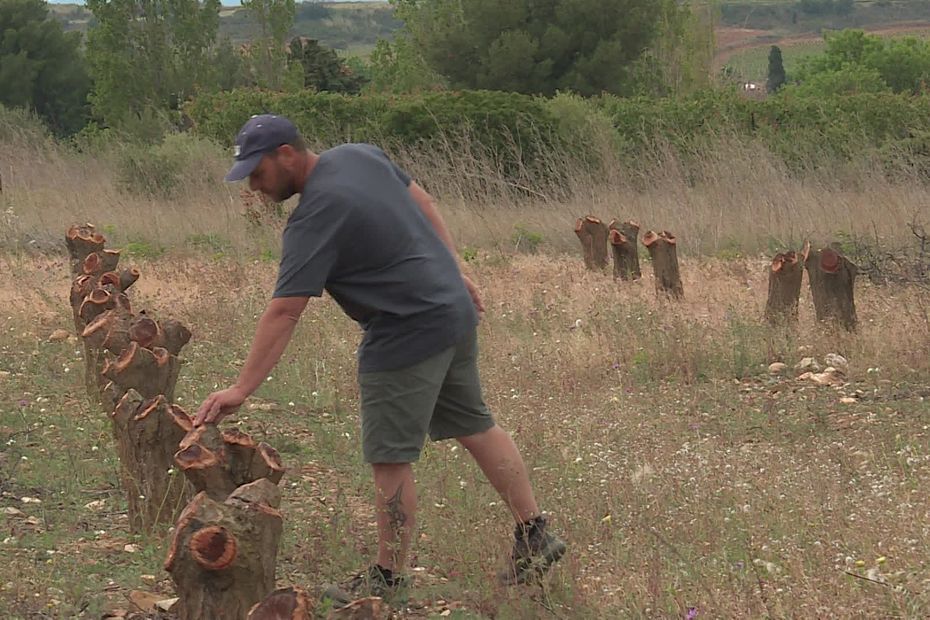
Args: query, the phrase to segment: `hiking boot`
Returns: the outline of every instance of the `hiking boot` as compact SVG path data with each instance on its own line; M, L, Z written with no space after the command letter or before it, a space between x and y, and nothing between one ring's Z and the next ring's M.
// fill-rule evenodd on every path
M400 600L409 584L409 577L402 575L395 575L390 571L375 564L341 584L327 584L323 586L321 598L323 602L330 602L333 609L338 609L346 606L356 600L368 597L379 597L389 604Z
M547 518L542 515L528 522L519 524L515 528L515 541L511 557L507 568L498 575L501 582L507 585L523 584L536 580L548 571L550 567L562 557L567 549L564 541L547 531Z

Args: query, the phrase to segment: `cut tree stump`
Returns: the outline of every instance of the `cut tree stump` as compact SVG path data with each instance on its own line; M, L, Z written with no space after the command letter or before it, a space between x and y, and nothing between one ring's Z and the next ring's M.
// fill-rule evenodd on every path
M131 531L135 533L150 531L155 525L174 523L193 493L190 485L174 466L174 456L179 444L192 428L192 420L179 406L169 404L163 395L147 399L131 388L122 397L111 415L113 432L121 465L122 484L127 500Z
M608 243L608 228L600 219L591 215L576 220L575 232L581 242L585 265L588 270L600 270L606 268L608 263L607 247Z
M275 484L280 481L285 471L280 456L276 450L264 442L256 443L251 437L234 429L220 432L215 425L205 425L194 429L182 439L174 460L197 492L205 492L215 501L222 501L240 486L264 478Z
M768 270L768 295L765 313L766 320L773 325L783 325L796 323L798 319L798 309L804 269L802 260L797 252L790 251L786 253L779 253L774 257Z
M277 511L280 501L280 489L268 479L261 479L237 489L221 503L211 499L206 492L198 493L180 516L164 567L171 575L179 599L176 612L181 620L201 620L207 618L222 618L226 620L246 620L251 609L266 598L275 587L275 568L279 542L282 531L282 515Z
M270 594L261 602L255 605L249 612L248 620L310 620L311 614L315 607L314 601L305 590L295 587L287 587L276 590Z
M663 294L678 299L683 298L683 288L680 276L679 265L677 257L677 239L672 233L665 231L658 233L649 230L644 236L642 242L647 249L652 259L657 294Z
M180 442L192 428L192 422L184 411L172 405L174 390L180 370L178 355L191 337L190 331L176 321L157 322L143 312L137 316L133 314L127 291L141 276L135 268L119 268L120 251L105 248L106 239L90 224L72 226L65 235L73 277L69 299L77 332L83 339L85 365L85 385L89 396L101 404L110 417L121 466L121 479L127 499L130 527L134 533L146 532L158 525L175 523L182 508L193 494L191 485L175 469L174 457Z
M173 401L174 388L178 377L179 360L165 349L160 347L150 349L140 346L136 341L130 341L129 346L117 357L110 356L105 360L101 374L125 390L134 389L145 398L152 398L163 394L169 402Z
M641 271L639 262L637 241L640 228L636 222L628 221L623 223L613 220L609 226L609 242L612 250L614 279L629 280L636 280L641 278Z
M66 234L66 244L70 257L72 276L78 276L82 274L84 262L87 255L104 250L105 238L101 234L96 232L95 227L89 224L71 226Z
M854 296L854 286L858 270L857 266L833 248L825 248L820 250L807 252L804 258L804 265L807 270L817 321L835 323L848 331L855 331L857 327L857 317Z

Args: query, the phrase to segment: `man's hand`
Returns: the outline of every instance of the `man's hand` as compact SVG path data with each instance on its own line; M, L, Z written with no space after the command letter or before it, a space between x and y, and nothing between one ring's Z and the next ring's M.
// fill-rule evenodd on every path
M205 400L197 412L195 417L194 426L201 426L205 424L215 424L238 409L246 399L248 395L238 387L234 386L233 387L213 393Z
M476 284L467 276L463 275L463 279L467 289L479 314L482 315L485 311L480 292Z

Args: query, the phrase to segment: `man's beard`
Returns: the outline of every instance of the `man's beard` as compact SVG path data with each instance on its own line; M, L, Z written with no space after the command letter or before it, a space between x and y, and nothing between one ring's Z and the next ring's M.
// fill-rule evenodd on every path
M270 201L275 202L283 202L298 192L298 189L293 181L288 181L279 188L272 194L266 194L266 198Z

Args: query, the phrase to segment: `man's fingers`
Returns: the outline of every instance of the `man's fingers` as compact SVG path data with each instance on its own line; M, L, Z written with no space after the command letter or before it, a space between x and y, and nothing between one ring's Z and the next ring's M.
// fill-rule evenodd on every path
M203 404L198 412L197 416L194 423L195 426L201 426L206 423L210 423L215 415L214 411L218 408L215 399L211 397L205 402Z

